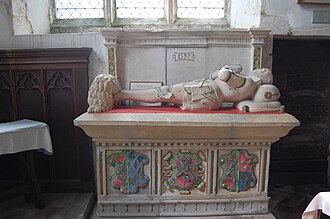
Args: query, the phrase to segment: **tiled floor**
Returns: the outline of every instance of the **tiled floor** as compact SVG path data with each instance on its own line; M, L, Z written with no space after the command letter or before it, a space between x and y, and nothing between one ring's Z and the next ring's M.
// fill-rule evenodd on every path
M89 219L96 219L98 218L95 213L95 209L93 209L93 201L95 201L93 194L88 193L84 194L74 194L70 193L66 194L44 194L47 207L40 210L36 208L33 203L25 203L24 198L20 197L10 200L4 203L0 204L0 219ZM274 214L277 219L299 219L307 205L318 192L323 191L329 191L330 189L328 186L316 185L292 186L278 186L270 187L269 192L271 197L270 206L270 211Z

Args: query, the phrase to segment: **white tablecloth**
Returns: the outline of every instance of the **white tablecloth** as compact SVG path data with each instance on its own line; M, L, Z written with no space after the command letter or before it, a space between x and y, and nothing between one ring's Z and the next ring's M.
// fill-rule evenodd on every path
M314 197L305 210L302 216L302 219L316 219L320 218L319 211L319 210L323 212L325 214L330 216L330 192L320 192Z
M52 154L53 152L51 140L49 132L49 128L47 124L41 122L25 119L23 120L14 121L12 122L0 123L0 154L7 154L14 153L31 150L38 150L46 154Z

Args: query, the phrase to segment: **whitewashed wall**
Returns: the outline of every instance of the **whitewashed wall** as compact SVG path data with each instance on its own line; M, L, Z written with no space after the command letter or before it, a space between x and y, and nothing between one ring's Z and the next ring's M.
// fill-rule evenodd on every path
M261 16L260 27L268 27L273 29L273 35L282 35L305 36L330 36L330 24L320 24L312 23L313 15L313 10L325 10L330 11L330 5L320 5L300 4L296 4L296 0L264 0L261 12Z
M103 45L104 40L99 33L63 34L49 34L49 0L0 0L0 49L14 49L69 47L89 47L93 48L93 52L90 57L90 79L100 73L108 73L108 57L107 48ZM288 35L299 36L303 35L322 36L330 36L329 24L312 24L312 17L313 10L330 10L330 6L320 5L297 5L295 0L231 0L230 28L248 28L253 27L265 29L273 29L272 34L277 35ZM134 54L127 54L117 54L134 56ZM203 53L203 49L199 52Z
M235 28L244 28L255 27L259 27L260 19L260 15L262 0L231 0L230 22L230 27Z
M6 44L7 41L14 35L13 31L13 27L11 15L11 7L10 0L2 0L4 1L0 1L0 30L1 28L0 35L0 43L2 44Z
M12 9L12 13L13 25L14 35L27 34L44 34L48 33L50 29L49 24L49 8L48 10L49 0L11 0Z
M304 36L330 36L330 24L318 24L312 23L313 11L316 10L330 10L330 5L310 4L296 4L296 0L231 0L231 27L240 28L258 27L268 29L273 29L272 34L277 35Z

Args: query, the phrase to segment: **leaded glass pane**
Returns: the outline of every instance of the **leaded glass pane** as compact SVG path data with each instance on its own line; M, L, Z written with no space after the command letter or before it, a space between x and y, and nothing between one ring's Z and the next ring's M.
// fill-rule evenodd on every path
M104 16L104 5L103 0L55 0L56 12L56 18L59 19L66 19L85 18L103 18Z
M224 0L178 0L177 3L177 17L182 18L223 18L224 16Z
M162 0L118 0L120 1L116 1L117 17L120 18L160 18L164 17L164 1Z

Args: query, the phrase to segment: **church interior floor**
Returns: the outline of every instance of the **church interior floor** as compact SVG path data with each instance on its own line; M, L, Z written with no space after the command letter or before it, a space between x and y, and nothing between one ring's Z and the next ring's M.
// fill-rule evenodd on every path
M87 218L94 219L100 218L96 216L94 207L95 199L93 194L89 193L80 194L74 193L48 193L44 195L46 207L42 209L37 209L33 203L26 203L23 196L9 200L0 204L0 219L89 219ZM329 191L330 187L325 185L312 185L302 185L298 186L284 185L271 186L269 189L269 195L271 198L269 206L271 211L277 219L299 219L308 204L319 191ZM324 216L320 218L330 218Z
M300 219L305 209L310 202L314 197L316 195L320 192L325 191L330 191L330 187L326 185L319 185L312 184L308 185L299 185L295 186L289 185L281 185L271 186L269 189L269 195L271 198L269 204L270 211L272 212L277 219ZM320 218L325 219L325 218L330 219L330 218L324 215Z

